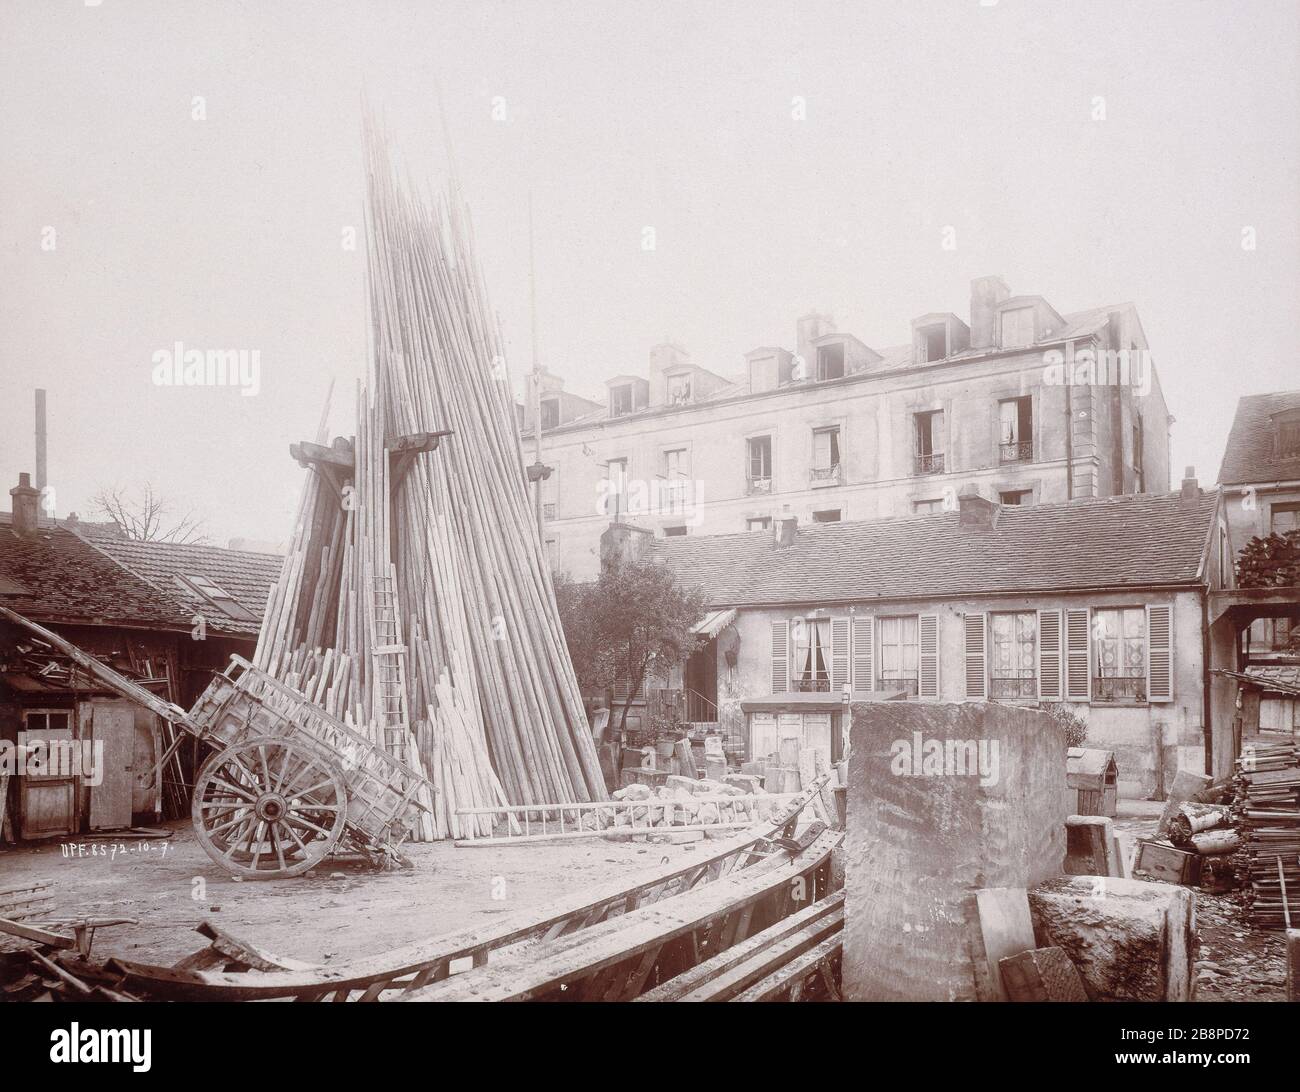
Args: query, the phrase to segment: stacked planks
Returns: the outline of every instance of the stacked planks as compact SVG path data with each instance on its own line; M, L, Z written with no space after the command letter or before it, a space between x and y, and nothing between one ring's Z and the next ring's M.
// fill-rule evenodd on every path
M1282 928L1284 920L1282 881L1286 886L1293 925L1300 920L1300 744L1291 741L1278 743L1253 742L1244 747L1242 756L1236 761L1234 814L1243 847L1237 858L1238 872L1248 889L1246 895L1252 922L1265 928Z
M398 180L382 135L366 125L367 257L373 363L368 384L358 386L356 438L333 443L334 453L350 451L351 477L335 482L328 469L314 464L305 482L281 578L272 589L253 662L426 774L435 787L420 839L460 838L486 832L491 817L456 813L510 804L582 802L605 799L604 783L562 631L540 533L530 505L515 408L497 325L489 309L463 201L454 180L437 198L416 195ZM389 451L400 437L446 430L453 435L439 447L398 464ZM388 619L394 617L401 643L392 645ZM390 693L396 677L401 701Z

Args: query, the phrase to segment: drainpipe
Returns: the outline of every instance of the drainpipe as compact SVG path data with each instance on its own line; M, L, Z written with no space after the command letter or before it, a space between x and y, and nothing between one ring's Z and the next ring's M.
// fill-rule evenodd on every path
M1066 345L1066 362L1067 372L1065 390L1065 421L1066 429L1065 434L1066 456L1067 486L1067 501L1073 500L1073 453L1072 430L1073 426L1072 385L1074 354L1074 341L1069 341Z
M1202 603L1203 715L1204 772L1213 779L1214 765L1211 657L1211 643L1209 613L1209 588L1203 590Z

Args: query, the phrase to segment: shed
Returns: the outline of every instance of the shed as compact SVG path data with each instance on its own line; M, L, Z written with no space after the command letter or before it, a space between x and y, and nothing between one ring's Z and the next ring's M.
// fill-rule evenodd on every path
M1115 817L1117 813L1118 783L1118 769L1113 751L1089 748L1072 748L1067 751L1067 785L1077 791L1077 814Z

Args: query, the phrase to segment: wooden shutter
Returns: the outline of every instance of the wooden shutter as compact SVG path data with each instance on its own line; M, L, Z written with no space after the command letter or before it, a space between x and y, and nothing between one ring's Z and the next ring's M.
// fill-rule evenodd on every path
M939 657L938 634L938 615L919 615L918 625L919 635L919 671L918 696L922 698L937 698L939 694Z
M830 621L831 638L830 659L830 688L833 694L839 695L843 688L849 681L850 654L850 619L846 617L833 617Z
M1090 637L1089 612L1087 608L1067 609L1065 622L1066 674L1066 701L1090 701Z
M874 652L875 632L873 616L857 616L853 618L852 631L853 691L869 692L874 690Z
M1038 691L1040 700L1051 701L1060 701L1062 697L1061 622L1061 610L1039 610L1038 615L1038 652L1039 656Z
M964 614L964 658L966 698L971 699L987 699L987 615L982 612Z
M1172 612L1170 606L1147 606L1147 699L1151 702L1172 702Z
M773 694L784 693L789 689L789 622L785 620L771 622L771 682Z

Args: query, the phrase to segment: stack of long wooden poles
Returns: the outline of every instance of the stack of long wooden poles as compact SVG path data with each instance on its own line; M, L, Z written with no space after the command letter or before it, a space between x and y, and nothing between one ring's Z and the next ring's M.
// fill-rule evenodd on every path
M488 820L457 818L457 809L604 799L605 789L562 631L540 534L529 504L522 448L498 329L490 314L466 216L455 182L439 199L417 197L397 181L383 141L370 126L366 136L368 259L373 367L369 387L358 387L353 477L342 487L313 470L305 482L282 576L271 591L254 662L427 773L434 785L433 816L420 835L426 838L463 837ZM404 740L395 745L379 728L383 717L375 665L376 581L391 578L403 640ZM450 429L438 451L419 454L397 478L387 448L399 436Z

